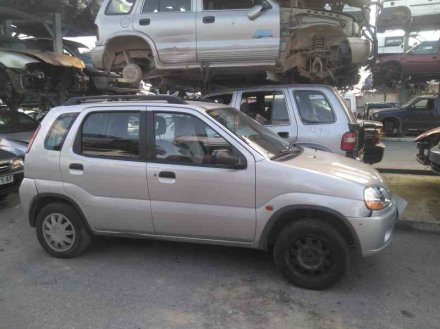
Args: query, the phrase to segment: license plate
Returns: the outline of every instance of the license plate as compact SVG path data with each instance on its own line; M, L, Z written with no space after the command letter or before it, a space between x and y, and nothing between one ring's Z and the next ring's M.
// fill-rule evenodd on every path
M4 176L0 177L0 185L2 185L9 184L14 182L14 176L12 175L8 176Z

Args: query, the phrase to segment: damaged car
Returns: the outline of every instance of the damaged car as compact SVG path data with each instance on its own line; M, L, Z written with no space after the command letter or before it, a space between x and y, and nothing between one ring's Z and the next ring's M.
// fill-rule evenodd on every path
M250 81L258 83L268 80L287 83L296 82L326 83L338 86L352 85L359 80L358 69L374 58L375 32L366 19L361 22L353 15L343 12L344 4L360 7L366 18L369 14L370 1L364 0L340 1L327 1L221 0L164 0L150 1L128 0L104 0L95 21L98 28L98 41L91 53L94 66L99 69L122 74L127 83L138 83L142 78L158 84L178 84L182 81L200 83L205 87L212 82L230 86L236 82L242 85ZM257 81L262 75L263 81Z
M27 97L32 97L36 98L41 102L46 102L52 105L57 104L69 95L82 94L87 90L88 79L84 72L85 64L80 59L67 55L35 50L21 49L14 49L0 48L0 99L11 109L17 109L21 102Z
M418 152L416 156L417 161L423 165L431 167L432 171L440 175L440 126L418 136L415 140L417 144Z

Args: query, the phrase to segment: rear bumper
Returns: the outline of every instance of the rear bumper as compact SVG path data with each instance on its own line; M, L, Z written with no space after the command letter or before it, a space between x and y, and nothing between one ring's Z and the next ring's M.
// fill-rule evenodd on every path
M14 182L10 184L2 185L0 185L0 195L5 195L14 192L18 190L23 179L23 170L18 172L2 173L1 176L5 176L12 175L14 176Z
M393 239L394 235L394 228L396 223L405 209L407 204L405 200L395 194L391 197L393 201L391 206L384 210L377 212L373 212L372 217L358 218L347 218L352 225L359 239L361 249L361 253L364 257L376 254L387 247Z

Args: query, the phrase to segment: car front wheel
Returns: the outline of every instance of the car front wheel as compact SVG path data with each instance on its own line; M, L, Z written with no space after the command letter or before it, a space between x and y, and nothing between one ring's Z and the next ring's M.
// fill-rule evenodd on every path
M275 242L274 251L274 257L275 263L287 280L299 287L318 290L325 289L331 287L343 277L348 267L349 258L349 254L347 245L337 230L332 226L323 221L310 218L306 218L294 222L283 229L279 234Z
M44 249L52 256L59 258L72 258L78 256L86 250L91 241L91 237L80 216L76 210L68 204L62 203L53 203L47 205L40 210L36 219L36 231L38 240Z

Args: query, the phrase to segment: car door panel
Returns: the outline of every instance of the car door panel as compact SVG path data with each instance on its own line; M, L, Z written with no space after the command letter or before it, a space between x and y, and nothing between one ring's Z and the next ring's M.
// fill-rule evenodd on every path
M247 158L247 168L239 170L192 164L162 163L154 160L147 163L147 175L154 223L157 234L184 237L195 237L205 239L215 239L237 241L250 241L254 239L256 222L255 203L255 169L254 160L251 154L235 141L224 138L231 144L239 150ZM167 124L167 131L164 135L171 133L177 134L177 124L168 119ZM161 152L174 146L165 143L157 137L157 144ZM174 113L172 109L164 110L164 108L150 108L155 113ZM202 118L193 114L204 123L210 123Z
M82 206L86 217L92 228L98 231L107 231L141 233L154 233L154 229L151 214L146 174L146 162L140 160L134 161L114 159L102 157L86 156L80 152L74 150L75 146L63 149L60 159L60 168L63 179L65 191ZM83 133L80 127L87 117L95 113L102 113L102 108L91 108L81 113L71 130L73 132ZM75 134L67 137L66 142L73 145L82 139L80 135ZM142 109L133 107L133 113L141 113Z
M254 20L250 20L247 16L251 9L204 10L201 8L197 15L197 56L199 62L219 62L240 61L247 62L255 60L274 61L278 58L279 51L280 33L279 29L280 23L280 15L278 7L274 7L264 12L261 16Z
M139 12L133 15L133 28L147 35L154 43L156 47L160 61L165 64L196 63L196 30L195 23L196 17L195 6L195 0L191 0L192 11L147 12L148 1L144 5L138 7Z

